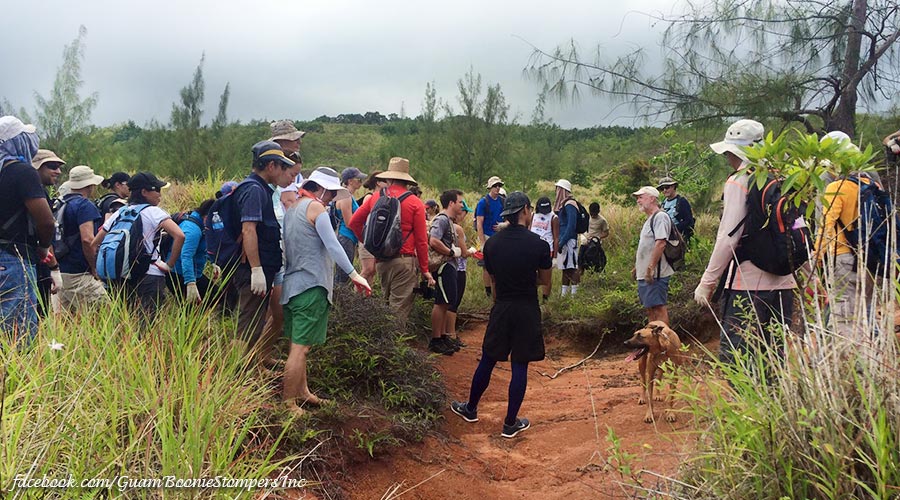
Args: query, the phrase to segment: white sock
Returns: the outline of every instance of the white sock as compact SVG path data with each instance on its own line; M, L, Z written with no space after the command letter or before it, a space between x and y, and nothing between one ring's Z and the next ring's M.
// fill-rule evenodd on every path
M569 292L569 288L571 288L567 285L562 285L561 288L561 295L562 297L566 296Z
M571 285L570 288L570 294L572 295L576 294L578 287L578 285Z

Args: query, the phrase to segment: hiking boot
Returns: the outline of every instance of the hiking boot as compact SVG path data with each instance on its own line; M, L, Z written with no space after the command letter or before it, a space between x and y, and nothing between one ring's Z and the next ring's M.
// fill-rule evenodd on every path
M441 340L454 349L454 353L458 351L464 346L461 341L457 338L453 338L446 334L442 334Z
M452 355L457 350L452 346L450 345L441 338L436 339L432 338L429 343L429 350L434 353L445 355Z
M502 434L501 432L501 436L505 438L513 438L519 433L529 428L531 423L527 420L529 419L521 418L522 419L517 418L514 425L506 425L504 422Z
M473 423L478 421L477 410L473 411L468 409L467 402L462 402L452 401L450 406L452 411L456 414L463 418L466 422Z

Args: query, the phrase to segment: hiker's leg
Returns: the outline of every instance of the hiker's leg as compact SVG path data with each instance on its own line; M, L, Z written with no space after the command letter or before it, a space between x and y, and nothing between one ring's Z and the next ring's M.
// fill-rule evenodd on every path
M482 350L482 356L480 361L473 376L468 403L468 408L475 412L481 397L489 385L493 368L497 363Z
M270 365L276 360L272 359L275 345L284 332L284 311L281 302L282 284L278 283L279 279L276 276L276 283L272 288L267 311L266 320L260 338L257 357L260 362Z
M527 371L528 363L521 363L511 362L512 375L509 386L508 398L508 408L505 420L505 425L514 425L519 411L524 398L527 386Z

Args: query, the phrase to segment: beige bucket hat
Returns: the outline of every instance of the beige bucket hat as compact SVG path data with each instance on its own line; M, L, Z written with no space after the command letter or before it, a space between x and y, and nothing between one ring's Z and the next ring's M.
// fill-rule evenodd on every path
M417 182L409 173L410 168L408 159L397 157L392 157L389 162L388 170L379 174L378 174L377 178L382 179L403 180L417 185Z

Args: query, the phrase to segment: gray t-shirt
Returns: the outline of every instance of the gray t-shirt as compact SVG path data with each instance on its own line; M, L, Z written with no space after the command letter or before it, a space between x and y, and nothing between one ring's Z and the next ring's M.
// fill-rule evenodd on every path
M656 240L664 240L668 237L672 223L670 217L664 212L660 210L650 217L645 222L641 230L639 242L636 254L636 260L635 267L638 280L643 280L646 274L646 270L650 263L653 250L655 246ZM674 270L666 260L664 255L662 255L659 262L658 271L654 271L654 278L668 277L674 274ZM651 231L651 220L653 223L653 227Z
M448 216L442 212L442 213L437 214L431 222L429 234L430 236L440 239L449 249L456 244L455 231L453 224ZM451 264L455 268L456 266L455 259L451 259Z

